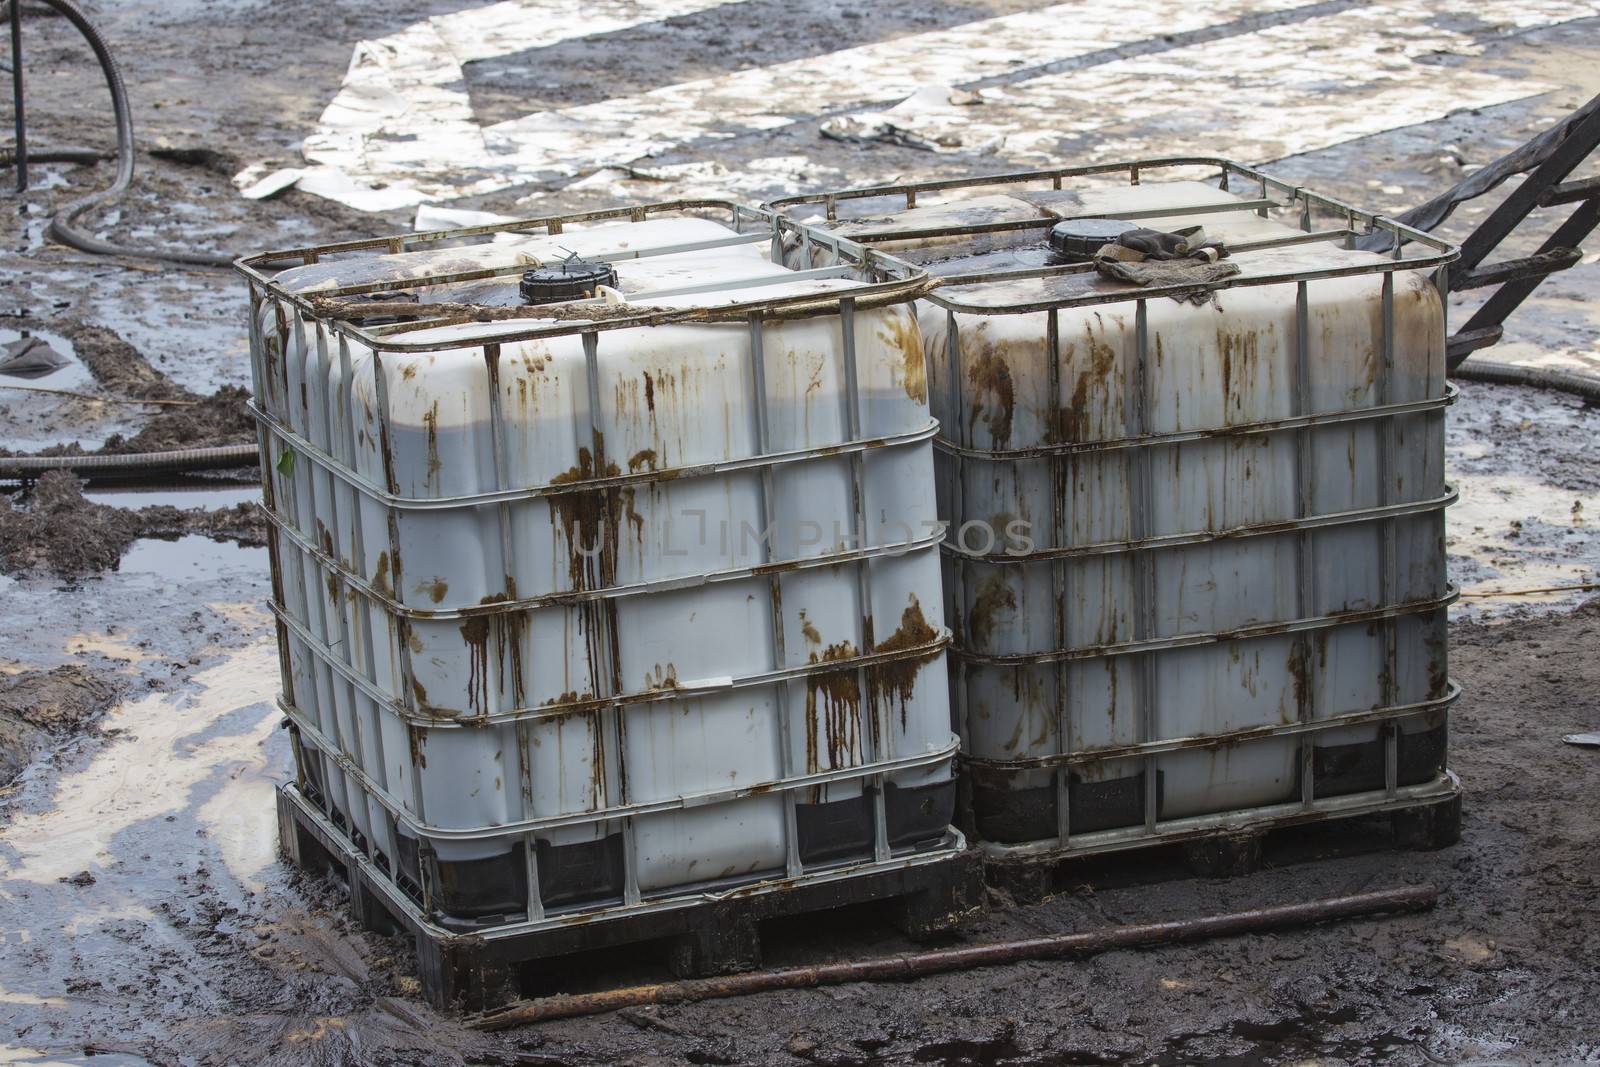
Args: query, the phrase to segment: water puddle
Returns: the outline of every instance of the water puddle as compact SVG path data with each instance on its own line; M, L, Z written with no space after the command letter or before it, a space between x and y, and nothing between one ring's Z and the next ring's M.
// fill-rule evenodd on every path
M152 1062L136 1055L95 1050L78 1055L68 1053L58 1054L25 1049L10 1045L0 1045L0 1063L22 1065L29 1067L101 1067L153 1067Z
M267 549L263 547L246 547L230 541L218 541L202 535L191 534L172 540L149 538L136 541L122 559L118 572L126 577L201 582L253 574L265 576L269 566Z
M43 388L77 390L94 389L95 380L89 370L77 357L75 349L71 342L60 335L44 331L21 331L9 329L0 329L0 345L8 345L26 336L30 336L46 343L67 361L62 367L41 376L24 378L0 373L0 385L21 385Z

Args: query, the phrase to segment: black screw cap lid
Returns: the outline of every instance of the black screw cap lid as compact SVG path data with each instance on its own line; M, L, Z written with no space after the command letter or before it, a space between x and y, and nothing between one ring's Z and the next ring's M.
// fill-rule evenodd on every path
M524 272L518 287L525 304L536 305L588 298L594 296L597 286L616 286L618 273L610 263L587 261L574 256L560 262L542 265Z
M1123 233L1139 228L1137 223L1122 220L1095 218L1079 218L1065 221L1052 226L1048 235L1048 244L1057 255L1070 260L1086 261L1092 259L1101 246L1115 242Z

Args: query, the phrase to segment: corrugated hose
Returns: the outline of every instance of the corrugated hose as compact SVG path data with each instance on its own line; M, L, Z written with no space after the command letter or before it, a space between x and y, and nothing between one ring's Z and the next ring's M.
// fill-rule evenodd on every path
M1565 392L1592 401L1600 402L1600 377L1545 368L1531 367L1469 358L1449 373L1452 378L1469 381L1526 386Z
M256 444L239 444L146 453L0 457L0 479L33 479L49 471L63 469L85 476L115 476L121 478L138 478L145 475L164 476L187 471L227 469L256 465L260 452Z

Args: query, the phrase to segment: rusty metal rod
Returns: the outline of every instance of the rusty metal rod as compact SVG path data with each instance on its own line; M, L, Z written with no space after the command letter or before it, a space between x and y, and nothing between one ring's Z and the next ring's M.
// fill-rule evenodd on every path
M851 982L906 980L939 973L1032 960L1090 956L1117 949L1176 944L1386 913L1427 910L1437 902L1438 890L1430 885L1405 887L1184 920L1144 924L844 962L677 981L590 993L557 995L524 1002L465 1020L472 1029L495 1031L555 1019L598 1014L628 1007L680 1003Z
M431 320L420 325L431 327L472 322L513 322L524 320L599 322L653 315L650 325L677 323L748 323L751 311L744 305L674 307L650 305L586 303L532 305L483 305L452 302L415 303L407 301L361 301L310 294L312 313L324 319L348 321L374 317ZM810 300L761 310L763 319L805 318L837 313L841 291L833 290ZM898 288L891 292L852 297L858 310L902 303L925 295L943 283L929 278L915 286Z
M9 5L9 19L15 126L15 145L12 155L17 173L17 194L25 193L29 187L28 165L29 157L25 113L24 70L21 31L21 0L13 0Z

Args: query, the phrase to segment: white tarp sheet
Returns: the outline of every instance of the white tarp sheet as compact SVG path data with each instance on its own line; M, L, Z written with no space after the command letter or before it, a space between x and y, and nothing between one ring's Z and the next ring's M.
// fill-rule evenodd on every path
M420 21L389 37L358 43L343 87L305 143L299 187L363 209L384 210L595 173L607 182L636 178L627 165L669 151L912 97L930 83L956 87L988 78L1004 82L970 101L898 108L892 124L933 149L997 154L1016 162L1138 154L1184 148L1261 161L1437 117L1459 108L1495 105L1547 91L1540 83L1438 63L1438 57L1478 55L1486 35L1600 14L1595 0L1488 0L1473 7L1473 32L1443 26L1436 0L1394 0L1051 74L1049 65L1171 35L1291 12L1305 0L1220 0L1204 5L1067 3L530 115L485 126L476 122L463 65L719 5L709 0L646 0L572 5L551 0L508 1ZM737 183L775 192L806 170L789 157L773 157ZM645 165L660 182L649 195L680 195L667 167ZM876 112L844 117L868 129L882 121ZM699 163L683 165L692 184L706 177Z

